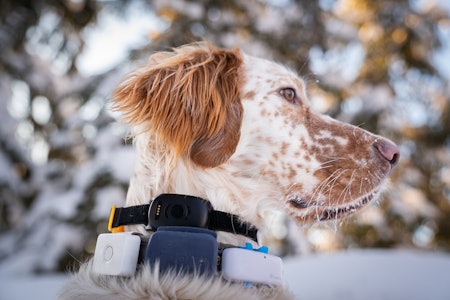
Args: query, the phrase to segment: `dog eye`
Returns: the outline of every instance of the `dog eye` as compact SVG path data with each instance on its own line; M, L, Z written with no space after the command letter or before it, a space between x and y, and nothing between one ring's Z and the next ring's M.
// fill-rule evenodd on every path
M290 88L282 88L279 93L288 101L294 103L296 100L296 93L294 89Z

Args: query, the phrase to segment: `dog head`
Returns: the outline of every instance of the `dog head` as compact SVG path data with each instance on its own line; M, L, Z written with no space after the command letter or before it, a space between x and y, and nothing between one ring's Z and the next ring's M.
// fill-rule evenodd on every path
M176 168L174 161L184 161L199 178L192 192L202 197L215 194L207 191L213 189L225 191L225 198L234 203L233 213L239 214L243 219L259 223L262 216L257 210L259 198L264 198L269 209L281 209L302 224L341 218L362 208L379 194L386 180L399 158L398 148L388 140L357 127L338 121L312 111L306 94L304 82L292 71L276 63L247 55L236 49L230 50L219 49L207 44L185 46L170 52L157 53L151 57L148 65L130 75L115 93L116 107L131 126L139 129L135 136L153 137L143 142L143 147L153 148L158 144L159 151L170 157L172 168ZM168 192L185 192L177 190L176 183L171 183L172 191L162 190L152 187L142 193ZM145 175L135 173L135 179L142 184L150 179ZM135 182L130 188L128 197L132 197L139 184ZM214 197L209 197L210 201L223 207ZM147 195L145 199L132 200L145 203L151 195ZM213 179L206 179L205 174L215 174ZM252 193L239 193L239 189L252 191ZM137 168L146 163L138 159ZM153 155L147 150L146 155Z
M357 211L375 198L383 188L387 178L399 159L399 150L395 144L386 139L349 124L343 123L315 112L311 109L305 90L305 83L294 73L282 66L266 60L246 56L244 65L245 83L242 93L242 101L245 113L241 129L240 156L237 160L243 160L249 165L258 165L260 169L252 171L272 182L280 189L284 210L302 224L341 218Z

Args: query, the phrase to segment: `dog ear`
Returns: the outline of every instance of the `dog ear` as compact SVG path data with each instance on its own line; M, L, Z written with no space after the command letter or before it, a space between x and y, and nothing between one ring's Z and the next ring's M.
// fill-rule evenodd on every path
M125 120L132 126L140 125L141 130L148 130L155 134L158 142L168 145L173 149L175 157L183 156L189 158L198 165L205 167L213 167L224 163L234 152L239 140L243 109L240 101L239 88L239 72L242 61L239 49L229 50L219 49L207 44L200 46L184 46L169 52L158 53L150 57L149 65L131 74L115 92L115 109L120 110Z

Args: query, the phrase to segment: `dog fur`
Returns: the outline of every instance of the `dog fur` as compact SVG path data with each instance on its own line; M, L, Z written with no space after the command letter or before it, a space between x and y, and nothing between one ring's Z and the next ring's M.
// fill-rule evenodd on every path
M220 49L206 43L181 46L170 52L157 53L151 56L148 64L129 75L115 93L115 109L121 112L125 121L130 125L137 153L135 172L131 179L126 202L127 206L145 204L160 193L174 193L198 196L209 200L215 209L238 215L242 221L251 222L264 234L270 224L265 223L266 217L274 211L284 212L300 225L307 225L320 221L337 220L359 210L378 196L399 157L398 148L390 141L359 128L314 112L310 107L305 90L305 83L291 70L273 62L245 54L238 49ZM64 290L61 299L86 299L90 298L109 299L243 299L283 299L292 297L285 289L248 288L216 278L187 277L174 274L159 275L157 271L145 266L133 278L120 278L93 274L90 262L82 266L75 278ZM140 226L129 226L126 230L149 234Z

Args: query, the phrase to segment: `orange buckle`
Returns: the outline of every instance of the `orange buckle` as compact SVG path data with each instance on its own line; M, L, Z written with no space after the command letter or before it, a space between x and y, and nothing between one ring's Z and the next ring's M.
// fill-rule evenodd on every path
M116 209L116 207L117 206L113 205L112 206L109 218L108 225L108 230L113 233L125 232L125 226L114 227L114 229L112 226Z

